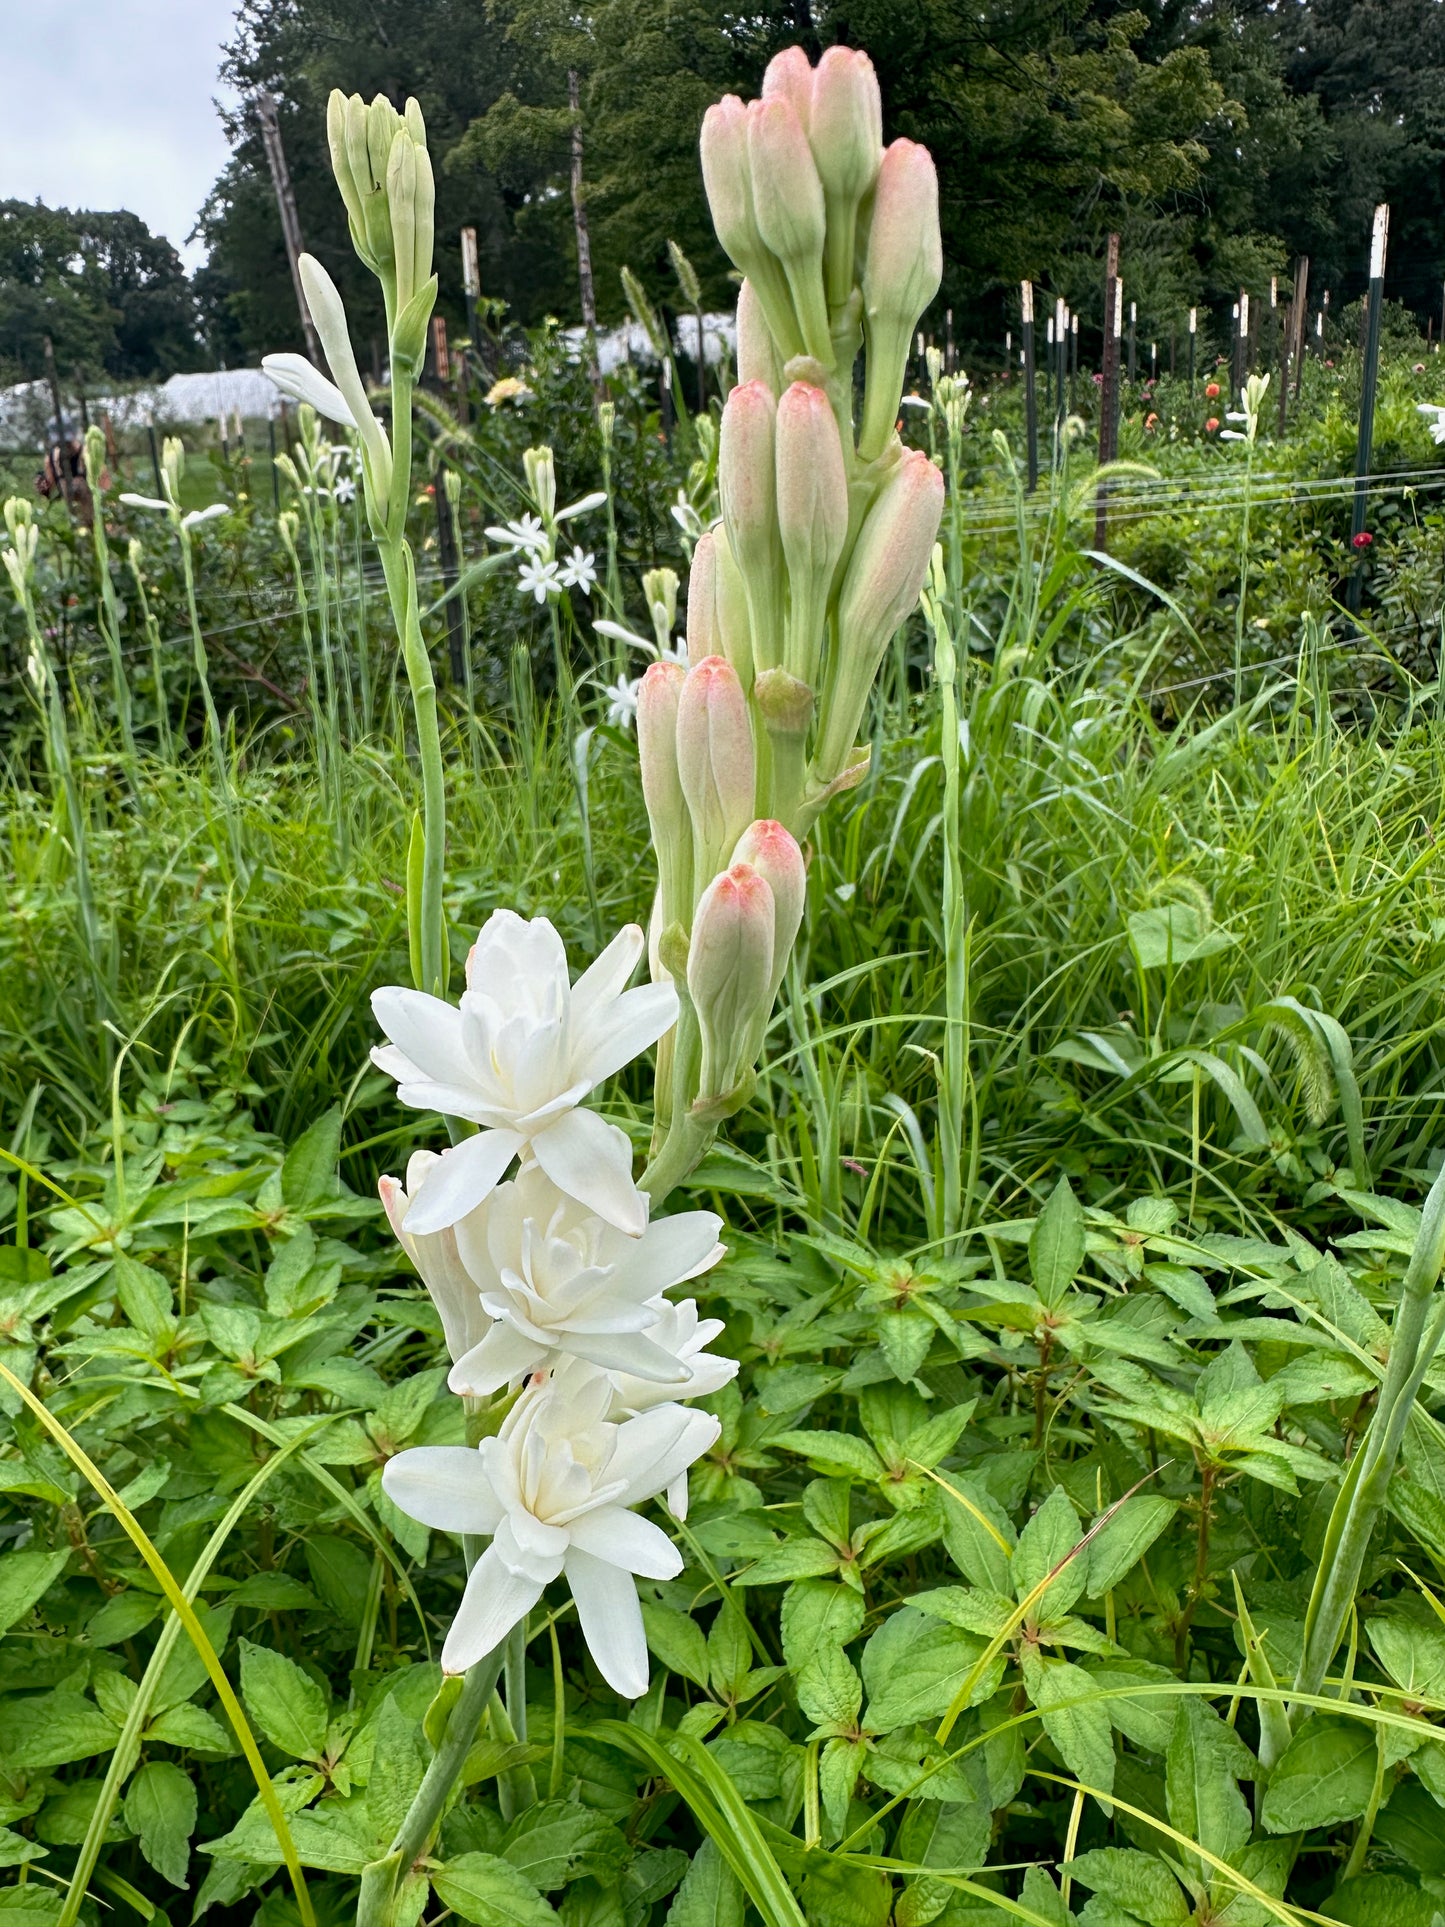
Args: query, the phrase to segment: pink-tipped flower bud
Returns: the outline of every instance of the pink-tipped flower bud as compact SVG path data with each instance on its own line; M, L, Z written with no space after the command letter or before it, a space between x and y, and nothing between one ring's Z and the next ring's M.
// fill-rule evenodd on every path
M936 169L927 148L902 138L885 149L879 169L862 278L867 364L863 421L858 450L864 460L876 459L886 446L896 421L908 355L917 323L939 289L943 273Z
M760 91L763 98L781 97L791 104L805 132L809 130L814 89L814 71L804 50L798 45L783 50L770 61L765 71Z
M639 686L636 721L643 792L658 865L661 927L665 929L675 922L687 926L692 906L692 824L679 771L679 708L688 672L675 661L657 661L648 668Z
M806 893L806 866L797 841L780 822L766 818L749 825L733 852L733 865L746 864L765 880L773 896L774 912L772 987L769 1000L770 1007L780 987L804 912Z
M752 656L756 670L778 665L783 649L783 559L778 524L775 445L776 404L772 393L756 380L732 389L722 414L718 462L719 492L731 554L743 578L751 621Z
M816 682L830 587L847 538L849 518L847 478L837 420L825 391L800 381L788 387L777 406L775 427L777 520L788 576L789 599L783 662L790 674L811 687Z
M714 878L701 895L694 920L687 963L687 986L697 1017L701 1042L701 1061L697 1107L721 1115L745 1100L773 1001L775 904L768 884L752 866L741 861Z
M738 838L754 815L755 757L747 699L736 671L723 657L711 656L686 672L678 702L676 728L677 768L692 827L694 888L703 884L723 867Z
M881 97L874 67L866 52L834 45L825 51L812 78L809 138L824 192L827 225L826 280L828 301L835 307L846 300L852 286L858 209L877 179L882 152L882 118Z
M757 224L749 156L748 111L739 98L730 94L706 110L700 136L700 155L705 189L718 241L735 266L751 281L782 358L801 352L803 344L782 264L766 245Z
M751 279L746 277L740 286L736 314L738 383L744 385L756 380L761 381L775 394L782 391L781 364L772 332L759 295Z
M826 783L842 770L853 745L877 668L888 642L916 604L927 572L945 500L942 472L920 451L910 451L891 469L861 527L839 593L837 611L837 645L814 758L815 776Z
M748 154L756 227L768 249L782 261L806 351L830 368L833 358L822 272L826 228L826 216L823 189L802 122L789 100L776 95L749 103L747 112Z

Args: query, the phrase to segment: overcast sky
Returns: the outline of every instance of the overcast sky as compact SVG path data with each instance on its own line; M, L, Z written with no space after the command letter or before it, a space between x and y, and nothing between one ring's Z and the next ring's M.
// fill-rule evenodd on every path
M130 209L173 243L193 268L204 251L185 239L228 152L215 104L221 43L229 34L237 0L18 0L6 6L0 62L0 198L40 199L49 204L101 210Z

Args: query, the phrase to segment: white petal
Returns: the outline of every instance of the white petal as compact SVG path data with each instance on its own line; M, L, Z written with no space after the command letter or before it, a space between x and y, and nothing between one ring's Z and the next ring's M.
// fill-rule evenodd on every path
M397 986L382 986L371 993L371 1010L382 1031L425 1078L444 1084L464 1083L468 1066L463 1043L463 1023L460 1011L445 1001L430 994Z
M572 987L571 1008L573 1024L580 1027L594 1020L595 1015L620 997L644 952L645 937L640 925L629 924L623 927Z
M413 1447L394 1456L383 1465L382 1487L399 1509L426 1526L460 1534L492 1534L502 1518L502 1506L486 1479L485 1470L478 1451L464 1447Z
M391 477L391 447L371 408L354 357L344 305L331 277L314 257L303 253L299 258L298 267L307 304L336 383L362 439L377 492L384 496L389 492Z
M602 1561L643 1577L661 1580L676 1579L685 1564L677 1547L658 1525L619 1506L605 1506L574 1519L568 1528L574 1548L580 1548Z
M572 1071L595 1086L656 1042L677 1021L678 1003L676 987L670 982L643 985L622 994L590 1020L585 1029L579 1025L573 1048Z
M121 492L117 498L120 503L127 506L165 513L169 512L169 504L163 499L152 498L131 492Z
M539 1166L558 1188L587 1207L610 1224L632 1236L641 1236L647 1224L647 1204L631 1178L632 1150L626 1134L588 1110L578 1108L566 1113L531 1140L531 1150Z
M594 491L559 510L554 517L555 522L560 523L604 505L607 499L606 492Z
M496 1647L541 1597L543 1584L508 1569L494 1547L488 1547L470 1574L460 1607L449 1631L440 1659L444 1674L463 1673Z
M408 1210L406 1223L409 1236L424 1236L448 1228L483 1201L493 1190L524 1141L516 1133L490 1129L469 1137L442 1155Z
M613 1332L579 1333L572 1331L563 1340L567 1350L595 1365L672 1388L673 1395L681 1395L683 1385L691 1386L692 1373L689 1367L641 1332Z
M203 509L191 511L182 517L181 527L188 530L225 516L230 513L229 505L222 503L215 503Z
M723 1222L715 1213L698 1211L681 1213L653 1222L633 1249L620 1255L615 1268L616 1283L630 1295L648 1299L707 1270L726 1250L717 1239Z
M263 356L262 369L284 393L299 401L307 402L320 414L332 422L351 427L357 426L354 416L339 388L317 370L306 357L295 353L280 353Z
M665 1498L667 1510L680 1523L685 1522L688 1514L689 1500L688 1474L685 1470L667 1486Z
M621 1425L607 1476L625 1481L625 1504L636 1504L666 1489L678 1475L713 1446L721 1431L720 1423L713 1415L670 1404L653 1408Z
M477 1346L456 1361L448 1378L449 1390L461 1396L485 1397L544 1362L548 1355L546 1349L499 1320Z
M639 1602L632 1576L576 1547L569 1550L564 1565L588 1648L606 1682L624 1697L638 1699L647 1691L649 1674L648 1657Z

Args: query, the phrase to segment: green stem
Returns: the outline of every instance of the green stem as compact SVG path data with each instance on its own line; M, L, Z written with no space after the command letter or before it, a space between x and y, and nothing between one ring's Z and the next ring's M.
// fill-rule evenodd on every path
M1355 1600L1359 1579L1375 1524L1384 1507L1403 1438L1419 1390L1445 1332L1445 1304L1430 1311L1445 1255L1445 1171L1443 1167L1427 1196L1416 1241L1406 1271L1391 1338L1389 1358L1372 1424L1349 1466L1331 1515L1306 1616L1303 1651L1294 1690L1303 1695L1319 1694Z
M1341 1876L1341 1886L1362 1872L1383 1794L1386 1769L1386 1728L1379 1726L1375 1733L1377 1753L1375 1773L1368 1804L1360 1821L1348 1860Z
M198 615L190 534L176 517L176 527L181 552L194 664L202 695L206 734L212 757L220 800L226 813L235 869L239 875L243 870L235 793L231 781L220 724L209 680L207 654Z
M388 540L380 553L393 616L399 636L413 707L422 780L424 853L418 915L421 930L413 935L413 950L421 959L419 988L436 995L445 995L448 971L443 891L446 829L444 768L439 728L436 684L421 630L414 560L405 536Z
M92 531L100 595L98 611L99 625L110 656L118 726L132 784L136 783L136 748L133 730L130 694L120 649L119 612L110 573L108 544L104 526L104 497L97 491L93 500Z
M475 1664L465 1675L441 1740L417 1792L385 1856L367 1867L362 1876L356 1927L393 1927L401 1886L431 1842L472 1745L503 1665L504 1642Z
M23 591L22 608L33 654L44 690L52 778L68 821L76 886L77 908L88 960L98 986L101 981L99 929L94 906L88 858L88 831L74 774L66 715L58 678L36 615L32 593L28 584Z

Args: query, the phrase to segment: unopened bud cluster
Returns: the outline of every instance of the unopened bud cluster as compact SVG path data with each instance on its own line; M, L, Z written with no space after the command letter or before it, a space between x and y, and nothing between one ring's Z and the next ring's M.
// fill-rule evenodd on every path
M721 517L697 542L687 600L688 668L660 661L643 678L637 717L644 789L660 874L652 945L654 972L685 979L699 1040L694 1062L677 1065L671 1104L704 1118L724 1115L746 1097L762 1035L802 914L803 866L798 844L828 799L862 778L868 758L857 742L883 651L918 601L942 514L943 475L924 453L904 449L895 427L913 332L942 280L936 176L928 150L904 139L883 147L879 86L866 54L833 46L814 67L797 47L770 63L758 101L728 97L707 112L701 135L702 172L719 241L744 277L738 303L738 381L724 407L717 464ZM854 367L863 352L862 409L854 420Z

